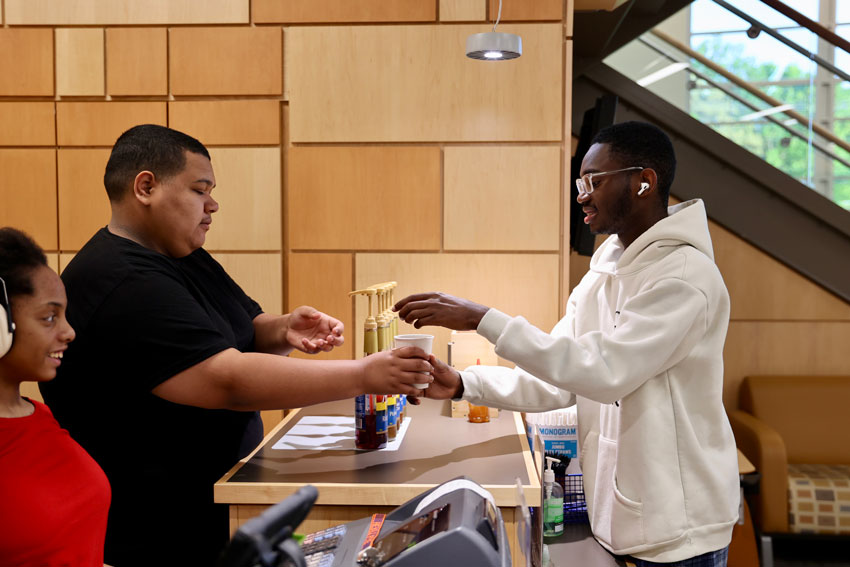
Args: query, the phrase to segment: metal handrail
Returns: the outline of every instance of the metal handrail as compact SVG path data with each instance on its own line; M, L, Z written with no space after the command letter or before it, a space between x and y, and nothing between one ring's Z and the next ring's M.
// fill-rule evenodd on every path
M665 33L653 28L650 32L666 43L674 47L683 53L696 60L724 77L731 82L757 97L772 107L782 106L782 102L764 93L699 53ZM850 144L819 125L812 122L794 110L789 109L782 112L814 132L850 153Z
M790 128L781 121L773 116L764 116L766 120L780 127L791 135L805 142L832 159L849 168L850 168L850 162L835 154L827 148L813 140L809 140L807 136ZM728 96L739 103L755 111L761 110L754 103L737 94L730 89L718 83L703 73L688 66L687 71ZM639 37L638 41L673 62L679 62L678 59L657 46L654 45L643 37Z
M782 2L778 0L760 0L765 4L813 32L823 39L849 53L850 53L850 42L813 20L800 13Z
M741 18L747 21L753 26L760 30L764 31L782 43L823 67L844 80L850 81L850 75L813 53L800 46L748 14L734 7L724 0L712 0L717 4Z

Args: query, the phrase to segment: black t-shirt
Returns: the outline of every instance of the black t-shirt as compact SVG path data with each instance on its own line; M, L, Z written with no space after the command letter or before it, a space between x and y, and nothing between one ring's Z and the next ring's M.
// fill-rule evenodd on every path
M184 258L173 259L103 229L97 232L61 274L68 296L67 318L78 334L67 350L55 380L41 385L42 394L60 424L90 453L106 472L113 490L107 538L105 562L116 565L209 565L226 541L228 527L226 507L213 504L213 484L262 439L262 428L258 413L205 409L173 403L154 396L150 390L182 371L226 349L234 348L245 353L254 350L253 319L263 312L203 248Z

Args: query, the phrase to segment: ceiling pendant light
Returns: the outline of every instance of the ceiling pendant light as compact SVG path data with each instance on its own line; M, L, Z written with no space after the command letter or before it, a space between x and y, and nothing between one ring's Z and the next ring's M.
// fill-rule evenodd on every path
M501 16L502 0L499 0L499 12L492 32L479 33L468 36L466 43L466 55L470 58L480 60L490 60L495 61L513 59L520 57L522 53L522 43L519 35L495 31Z

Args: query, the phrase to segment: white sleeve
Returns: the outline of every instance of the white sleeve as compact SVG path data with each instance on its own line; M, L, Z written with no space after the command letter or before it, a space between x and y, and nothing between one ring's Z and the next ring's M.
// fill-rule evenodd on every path
M509 410L538 412L567 407L575 403L575 396L571 393L546 383L525 372L518 368L514 369L500 366L483 366L477 365L460 372L464 387L463 399L473 403Z
M681 279L670 278L659 281L652 287L632 297L621 307L616 327L605 332L593 331L571 339L572 322L565 317L550 334L535 327L522 317L511 317L492 308L478 326L478 332L496 345L496 354L515 363L528 374L553 386L556 391L566 391L603 403L613 403L635 390L648 380L670 368L685 357L705 334L707 322L707 302L703 292ZM488 378L485 385L473 385L473 392L485 398L508 389L501 381ZM530 386L528 380L517 374L514 392L519 396L530 395L539 399L543 394L538 385ZM569 326L559 333L561 325ZM514 405L525 405L523 400Z

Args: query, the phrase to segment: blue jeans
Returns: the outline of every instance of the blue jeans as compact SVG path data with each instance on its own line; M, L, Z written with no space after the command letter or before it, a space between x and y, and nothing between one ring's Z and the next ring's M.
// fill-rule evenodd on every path
M710 552L684 560L671 563L659 563L642 560L635 558L630 558L628 563L633 563L637 567L727 567L728 547L719 550Z

